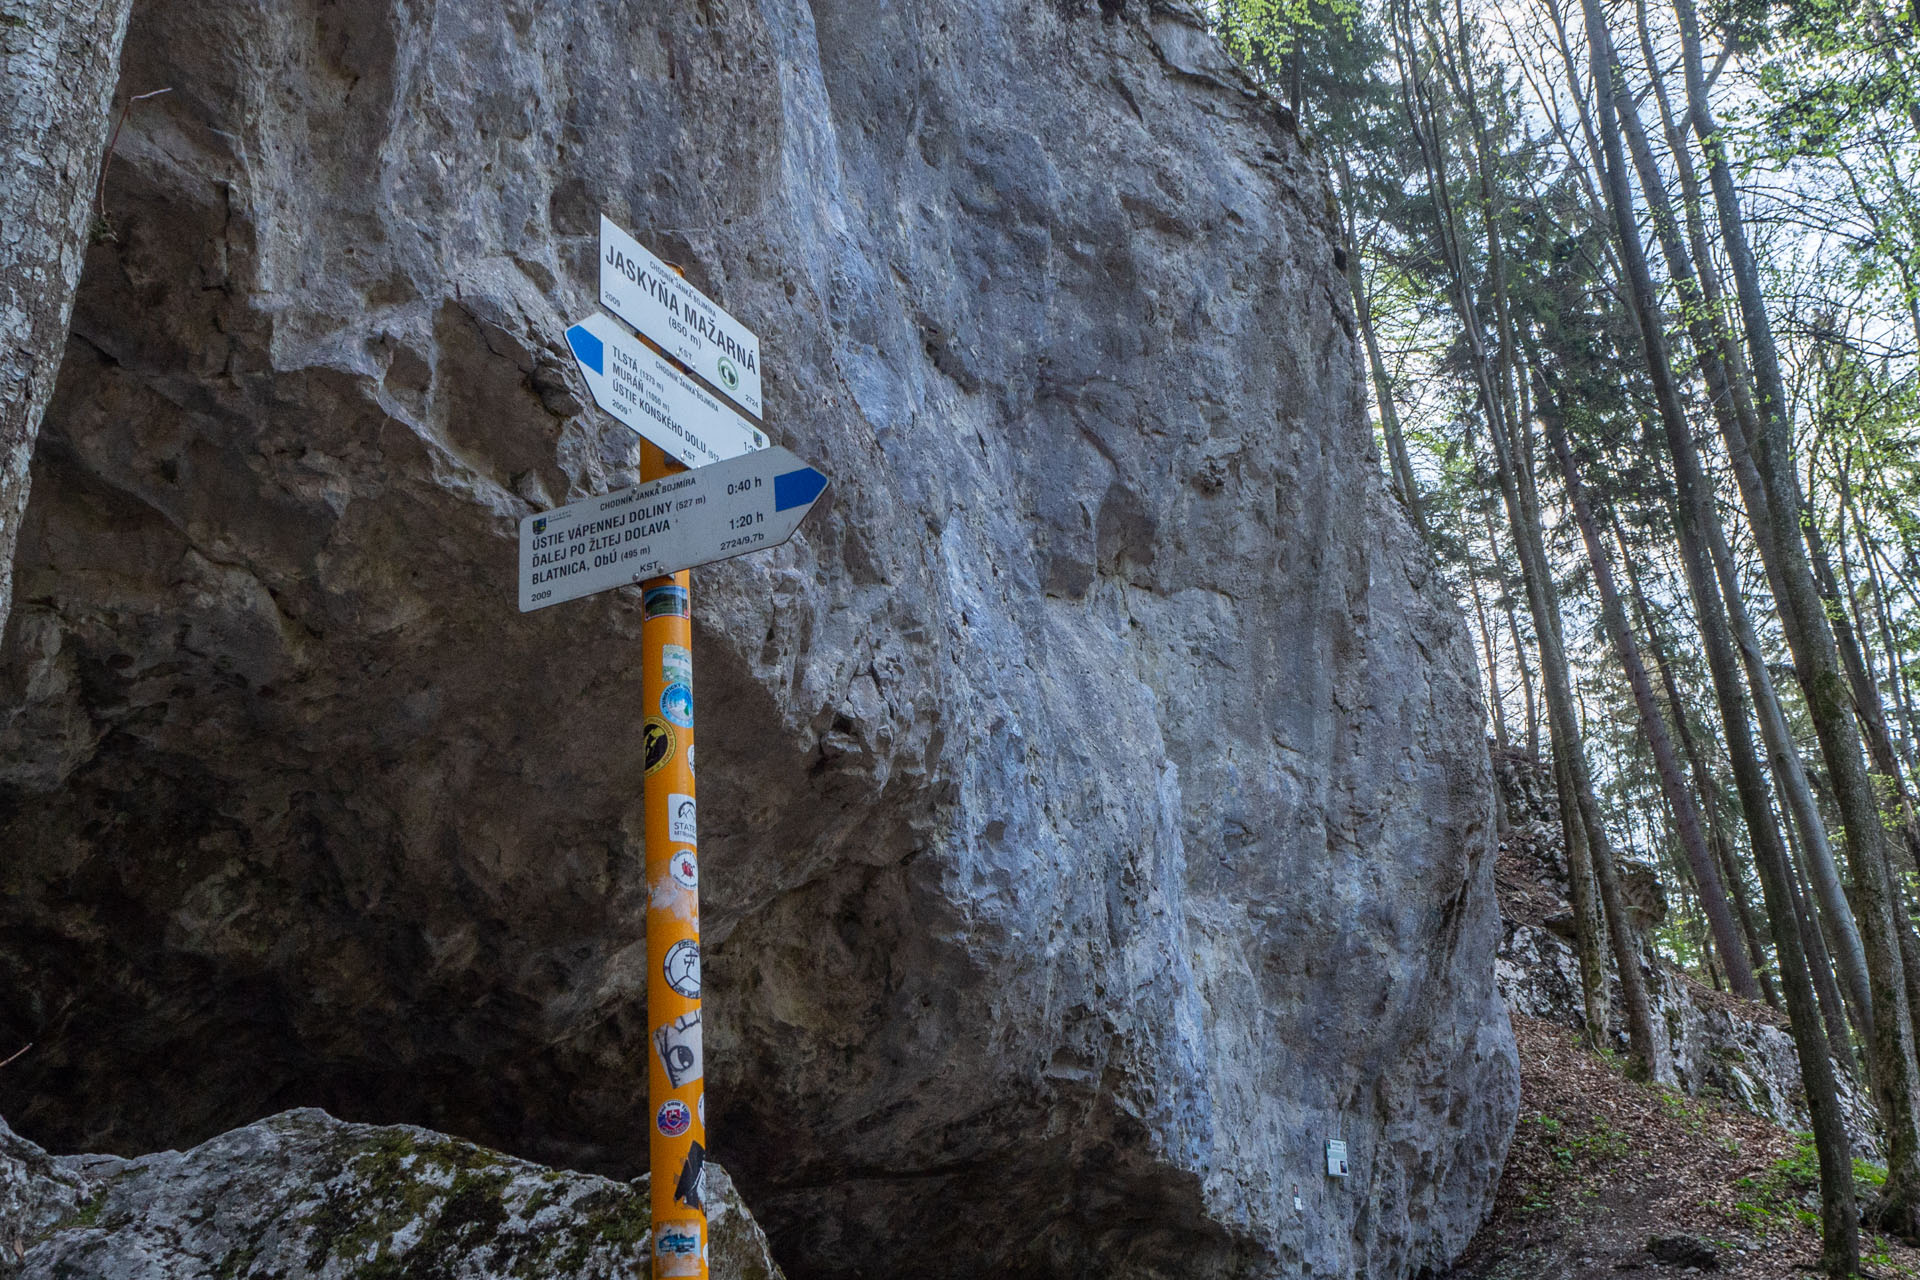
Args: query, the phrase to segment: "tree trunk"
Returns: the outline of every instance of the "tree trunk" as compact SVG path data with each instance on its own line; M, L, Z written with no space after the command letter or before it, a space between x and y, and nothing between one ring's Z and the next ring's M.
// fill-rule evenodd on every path
M1520 674L1524 700L1529 756L1537 762L1540 754L1539 722L1534 691L1534 677L1527 661L1517 624L1517 619L1509 594L1503 591L1503 595L1508 595L1504 602L1504 608Z
M1777 829L1785 835L1792 862L1795 908L1799 915L1801 937L1814 972L1815 981L1827 1027L1828 1040L1836 1058L1844 1061L1849 1074L1857 1074L1856 1059L1848 1033L1849 1008L1841 995L1832 960L1831 930L1826 915L1808 893L1804 854L1792 822L1782 819ZM1861 1039L1864 1044L1866 1037L1862 1031Z
M1621 893L1617 867L1588 772L1564 648L1557 633L1541 638L1541 659L1555 755L1566 762L1568 780L1589 855L1595 888L1602 908L1621 986L1635 1073L1663 1084L1671 1079L1671 1067L1652 1029L1651 1003L1647 993L1639 935ZM1540 615L1557 616L1557 606L1544 565L1544 548L1536 548L1537 564L1528 586L1539 596L1535 628L1540 629ZM1537 539L1537 529L1529 531Z
M1707 849L1696 804L1681 775L1676 754L1658 709L1647 674L1628 622L1606 552L1586 497L1555 398L1546 383L1544 372L1535 369L1541 383L1536 388L1537 409L1562 473L1569 501L1594 574L1603 619L1631 689L1642 728L1652 752L1664 795L1672 810L1677 836L1692 876L1722 967L1734 992L1744 998L1758 999L1758 989L1714 860Z
M1495 741L1501 752L1508 750L1508 742L1504 708L1492 632L1488 624L1487 615L1478 582L1478 578L1469 565L1467 576L1482 640L1487 682L1492 704L1491 708Z
M1746 998L1757 998L1757 990L1713 864L1705 848L1696 807L1682 779L1615 588L1602 543L1583 498L1564 431L1555 415L1542 414L1568 480L1569 492L1602 598L1603 613L1613 634L1657 765L1724 964L1736 991ZM1584 0L1604 161L1602 174L1628 292L1661 416L1669 432L1688 430L1667 350L1664 318L1660 313L1634 216L1616 111L1611 42L1594 0Z
M1594 945L1576 945L1576 953L1580 968L1587 1043L1594 1049L1609 1047L1611 1034L1610 1003L1602 948L1597 940L1604 937L1605 926L1573 774L1562 751L1554 747L1554 775L1569 875L1569 900L1575 920L1576 943L1587 938L1596 939Z
M1583 829L1594 890L1602 906L1619 976L1634 1068L1639 1075L1667 1082L1672 1070L1654 1035L1637 931L1621 896L1616 868L1591 785L1559 627L1558 606L1540 532L1537 499L1529 469L1516 463L1517 441L1508 433L1503 400L1497 388L1470 282L1474 277L1461 258L1450 191L1442 165L1434 153L1438 135L1410 36L1405 5L1391 9L1402 93L1411 133L1422 157L1436 219L1439 249L1451 277L1452 297L1468 346L1479 399L1487 423L1537 635L1552 746L1557 764L1564 764L1563 817L1571 863L1583 843L1573 832L1576 825ZM1583 981L1590 981L1601 965L1590 916L1576 908L1577 942L1582 954ZM1606 999L1603 982L1600 991L1586 990L1589 1007Z
M1519 673L1525 709L1529 756L1537 762L1540 758L1540 726L1534 691L1534 678L1518 628L1516 611L1513 604L1512 580L1500 552L1501 544L1495 535L1490 508L1483 504L1481 511L1483 526L1493 551L1494 563L1501 590L1500 604L1506 619Z
M1823 1267L1836 1280L1858 1272L1858 1221L1853 1196L1851 1160L1832 1067L1821 1030L1817 1002L1793 920L1792 900L1784 859L1774 846L1764 852L1756 841L1756 860L1759 865L1789 997L1790 1019L1815 1130L1821 1173L1823 1212ZM1618 112L1625 103L1615 100L1618 77L1610 38L1598 0L1583 0L1595 97L1604 151L1604 176L1627 288L1664 426L1676 457L1691 452L1692 442L1668 354L1665 329L1639 235L1622 146ZM1696 514L1707 501L1698 476L1682 466L1677 476L1682 504L1692 503Z
M1920 821L1916 815L1890 734L1862 629L1858 624L1858 606L1849 571L1845 602L1848 607L1835 622L1842 654L1855 690L1856 711L1866 732L1870 755L1879 774L1885 777L1901 839L1911 860L1920 867ZM1896 915L1910 1010L1920 1019L1920 943L1902 894ZM1810 510L1806 513L1808 549L1823 587L1830 597L1839 595L1821 535ZM1840 535L1844 569L1847 540L1845 521L1851 504L1845 474L1842 470L1840 498ZM1889 650L1889 667L1897 666L1898 655ZM1850 627L1846 617L1849 613L1855 621ZM1896 886L1902 881L1898 875L1892 877Z
M10 614L14 552L28 496L31 458L67 340L74 295L95 211L95 195L131 0L0 0L0 155L6 163L0 175L0 635Z
M1833 634L1792 521L1802 509L1792 451L1787 398L1756 261L1749 245L1725 148L1707 99L1699 30L1692 0L1673 0L1682 40L1690 119L1707 160L1722 240L1732 269L1756 385L1759 432L1749 443L1773 526L1772 548L1783 592L1777 604L1847 832L1847 850L1859 900L1858 918L1872 985L1874 1083L1883 1100L1882 1114L1889 1140L1889 1174L1874 1216L1881 1228L1908 1240L1920 1240L1920 1081L1899 942L1886 839L1837 656Z
M1913 760L1910 754L1915 732L1915 719L1908 682L1900 656L1901 650L1895 640L1886 584L1878 564L1883 556L1863 520L1856 520L1855 526L1867 575L1875 622L1888 656L1889 680L1901 729L1900 739L1896 746L1896 763L1903 767L1906 777L1913 779Z
M1744 363L1721 322L1722 296L1706 247L1693 168L1682 137L1672 125L1664 84L1656 75L1653 86L1686 201L1692 256L1681 238L1643 130L1621 83L1615 86L1617 116L1632 150L1656 233L1688 317L1688 326L1715 419L1729 447L1776 595L1782 590L1774 556L1764 551L1773 527L1744 442L1756 417ZM1805 842L1814 891L1835 934L1845 994L1864 1036L1872 1034L1871 989L1864 944L1841 884L1821 817L1782 711L1716 511L1710 505L1699 509L1697 530L1711 555L1751 688L1773 772ZM1695 459L1690 473L1706 486L1689 434L1680 439L1668 432L1679 473L1689 473L1681 455ZM1643 55L1654 65L1650 39L1642 12L1640 30Z
M1898 812L1899 834L1909 856L1920 866L1920 833L1888 727L1884 707L1861 630L1857 625L1857 601L1851 587L1843 593L1836 579L1822 534L1810 506L1801 516L1805 537L1817 584L1828 603L1827 611L1852 692L1854 709L1865 734L1867 748L1874 770L1885 779ZM1840 501L1842 555L1846 553L1845 521L1850 503L1843 473ZM1915 983L1920 974L1909 974L1909 999L1912 1004ZM1889 662L1897 662L1897 655L1889 653Z
M1371 302L1362 274L1357 232L1353 211L1357 202L1349 195L1346 201L1347 276L1379 410L1394 487L1405 505L1414 528L1424 540L1429 536L1421 500L1412 472L1395 403L1374 329ZM1352 190L1351 171L1344 151L1338 158L1344 193Z
M1677 677L1635 569L1622 529L1615 523L1614 531L1628 578L1629 588L1654 663L1661 675L1673 724L1709 825L1709 836L1720 870L1732 891L1742 935L1764 997L1769 1005L1779 1009L1780 1001L1766 970L1766 955L1757 929L1747 886L1734 854L1732 843L1720 814L1719 793L1691 727ZM1650 429L1647 441L1649 458L1657 455ZM1673 514L1676 531L1682 518L1677 511ZM1699 552L1696 533L1694 551Z
M1851 591L1843 593L1832 566L1823 535L1810 507L1801 514L1802 526L1817 587L1828 604L1827 615L1835 631L1835 639L1851 691L1854 709L1865 731L1866 746L1875 771L1886 777L1890 786L1897 787L1904 803L1904 781L1888 730L1884 707L1862 635L1853 620L1857 615L1857 604ZM1841 511L1844 520L1846 507L1843 493Z

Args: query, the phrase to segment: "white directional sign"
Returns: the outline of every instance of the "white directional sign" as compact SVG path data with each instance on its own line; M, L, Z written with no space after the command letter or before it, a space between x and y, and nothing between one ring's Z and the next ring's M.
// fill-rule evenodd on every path
M612 221L602 216L600 226L600 303L692 369L758 418L763 412L758 336L686 281Z
M524 612L776 545L790 538L826 487L828 478L782 447L771 447L708 466L522 518L520 527L519 608Z
M767 437L736 412L604 315L596 314L567 330L567 339L597 404L683 463L696 468L766 447Z

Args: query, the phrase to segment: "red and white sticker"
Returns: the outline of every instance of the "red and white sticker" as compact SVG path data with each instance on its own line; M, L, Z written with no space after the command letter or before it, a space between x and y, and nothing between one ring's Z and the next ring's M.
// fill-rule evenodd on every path
M659 1108L656 1119L658 1129L666 1137L677 1137L687 1132L692 1122L692 1112L685 1103L678 1099L670 1099Z

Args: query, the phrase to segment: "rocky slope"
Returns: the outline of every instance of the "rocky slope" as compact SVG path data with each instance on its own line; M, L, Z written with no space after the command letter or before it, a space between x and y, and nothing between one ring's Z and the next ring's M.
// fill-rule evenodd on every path
M185 1152L166 1152L131 1160L107 1156L51 1157L0 1124L0 1275L8 1280L186 1280L300 1276L324 1280L425 1277L441 1280L577 1280L645 1274L650 1225L645 1177L632 1184L547 1170L418 1128L344 1124L315 1109L288 1112L225 1134ZM705 1175L713 1280L780 1280L781 1273L723 1169L709 1163Z
M1376 476L1322 166L1183 7L1141 0L675 1L637 7L383 0L138 0L122 88L174 90L136 110L113 158L105 200L115 234L90 250L60 388L38 453L0 684L0 1037L37 1046L0 1076L0 1112L53 1149L136 1151L192 1143L290 1105L437 1127L552 1163L629 1174L644 1161L637 602L622 592L522 617L513 610L513 524L525 512L632 480L633 437L588 407L560 337L591 306L597 217L612 215L762 334L770 434L834 476L830 502L793 545L696 574L710 1107L715 1145L795 1275L1403 1276L1452 1257L1484 1214L1513 1122L1513 1041L1493 983L1492 802L1470 651ZM1351 1178L1324 1176L1327 1139L1349 1143Z
M1586 1027L1575 948L1561 932L1568 909L1564 845L1550 768L1495 750L1495 770L1506 818L1497 875L1502 912L1502 938L1496 969L1498 985L1512 1013L1578 1031ZM1788 1130L1807 1131L1811 1125L1794 1045L1782 1012L1711 989L1669 966L1648 964L1646 974L1656 1038L1679 1088L1689 1096L1719 1098ZM1863 1083L1843 1070L1838 1081L1855 1155L1872 1160L1884 1160L1877 1118ZM1618 1049L1625 1052L1626 1038L1616 990L1613 1024Z

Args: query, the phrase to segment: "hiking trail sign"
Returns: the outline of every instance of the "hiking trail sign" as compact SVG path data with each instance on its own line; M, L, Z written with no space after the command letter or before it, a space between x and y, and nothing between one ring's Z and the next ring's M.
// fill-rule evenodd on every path
M777 545L791 538L827 485L827 477L782 447L769 448L523 518L520 525L519 606L525 612Z
M603 214L600 223L599 302L756 417L764 416L758 336L693 286Z
M701 999L691 568L778 545L791 537L826 489L828 477L770 439L732 406L762 414L759 338L604 216L601 220L600 303L644 335L637 339L607 315L595 314L567 329L567 340L596 403L640 435L640 485L523 517L519 527L518 603L524 613L620 586L641 583L637 760L644 816L648 1042L648 1098L641 1115L649 1140L652 1277L710 1280L710 1254L704 1173L707 1145ZM731 404L702 387L676 360L721 390Z
M689 467L700 467L767 446L765 434L651 348L629 335L612 319L598 313L567 329L567 340L597 405Z

